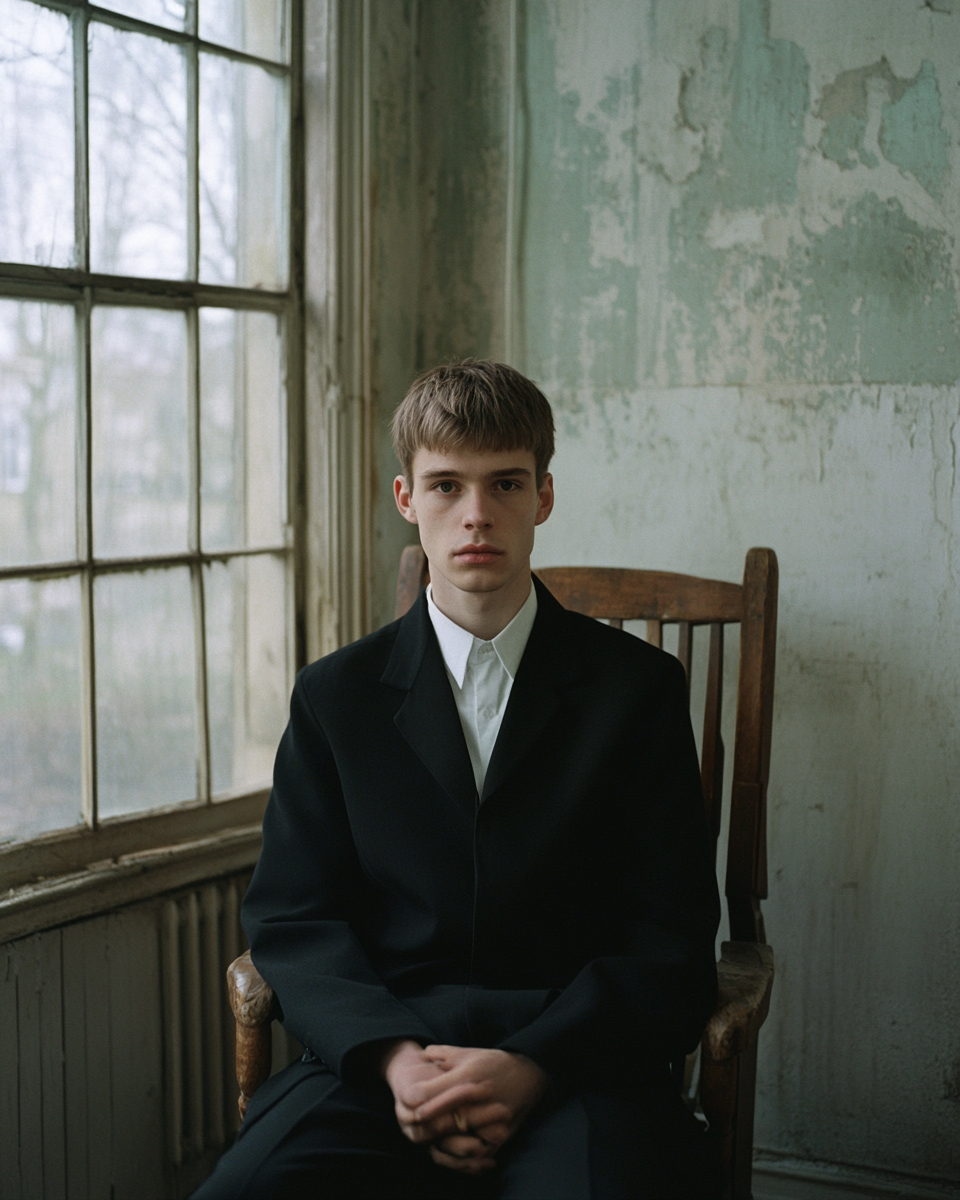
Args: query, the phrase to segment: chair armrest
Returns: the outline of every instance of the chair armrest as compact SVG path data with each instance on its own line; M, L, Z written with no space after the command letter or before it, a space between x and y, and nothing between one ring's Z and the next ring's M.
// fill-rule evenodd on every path
M233 961L227 971L228 995L231 1007L238 1024L247 1027L266 1025L277 1015L275 997L272 989L261 976L253 963L249 950Z
M248 950L233 962L227 970L228 998L236 1020L235 1058L237 1079L240 1087L238 1103L241 1119L245 1116L248 1104L257 1089L270 1076L272 1061L271 1020L281 1015L279 1006L272 989L255 968Z
M718 967L719 994L717 1007L706 1028L702 1042L703 1052L716 1063L740 1055L754 1046L760 1029L768 1014L774 974L774 955L770 945L750 942L723 942Z

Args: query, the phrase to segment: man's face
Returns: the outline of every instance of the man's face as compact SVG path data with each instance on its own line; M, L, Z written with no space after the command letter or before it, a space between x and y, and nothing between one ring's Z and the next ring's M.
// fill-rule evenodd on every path
M399 510L407 520L419 526L421 542L428 559L433 579L439 572L450 584L468 593L494 592L529 574L535 527L547 519L553 506L553 478L547 474L538 490L534 457L531 451L476 451L463 449L443 452L418 450L412 463L413 489L401 475L395 481L395 496Z

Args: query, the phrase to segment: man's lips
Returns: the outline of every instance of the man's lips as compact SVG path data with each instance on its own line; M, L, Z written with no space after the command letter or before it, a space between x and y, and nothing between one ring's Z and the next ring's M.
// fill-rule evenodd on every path
M481 565L494 562L505 552L496 547L485 544L464 546L453 553L453 557L458 563L466 565Z

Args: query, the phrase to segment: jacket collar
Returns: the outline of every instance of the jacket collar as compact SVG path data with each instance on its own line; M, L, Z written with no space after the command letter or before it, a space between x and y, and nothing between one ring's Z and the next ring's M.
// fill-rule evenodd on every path
M428 611L426 597L423 592L399 624L396 640L380 682L408 693L394 717L395 724L430 772L458 805L473 815L477 802L475 781L458 713ZM538 606L537 615L514 684L486 776L481 801L485 800L504 784L528 750L534 746L559 704L562 691L581 673L576 638L567 637L568 614L535 576Z

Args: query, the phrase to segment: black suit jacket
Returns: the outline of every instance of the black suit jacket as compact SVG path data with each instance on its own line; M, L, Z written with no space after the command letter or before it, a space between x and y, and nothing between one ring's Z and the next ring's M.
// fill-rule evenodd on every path
M499 1046L531 1056L566 1090L621 1089L641 1071L693 1048L716 1000L714 945L719 905L682 668L675 658L623 632L566 610L537 582L538 610L479 799L460 722L424 597L399 621L305 668L298 677L264 821L262 852L242 909L254 962L280 998L286 1028L344 1079L360 1073L371 1043L404 1037L452 1044Z

